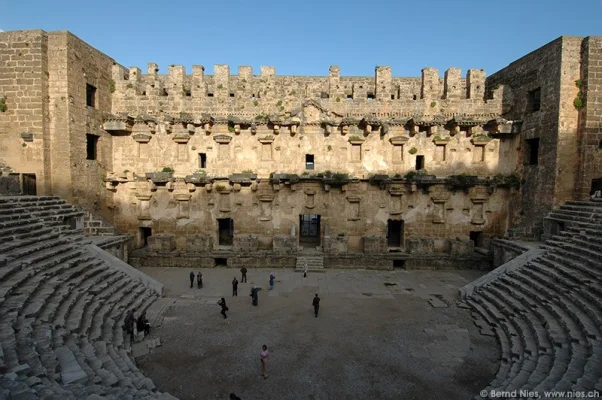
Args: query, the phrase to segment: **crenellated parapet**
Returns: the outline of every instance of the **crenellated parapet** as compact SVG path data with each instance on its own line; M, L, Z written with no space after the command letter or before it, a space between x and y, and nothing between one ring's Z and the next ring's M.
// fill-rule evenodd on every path
M161 113L172 114L178 112L198 113L209 111L227 113L273 114L284 113L298 107L307 100L315 100L345 116L359 117L363 114L373 114L397 109L401 109L412 114L454 113L502 115L502 103L508 108L502 95L504 87L485 96L485 70L470 69L464 79L459 68L449 68L441 79L437 68L424 68L419 78L394 77L390 66L377 66L373 77L342 77L339 66L331 66L327 77L278 76L273 66L262 66L259 75L254 75L251 66L238 67L238 75L232 75L229 65L215 65L213 75L205 74L205 66L194 65L190 76L183 66L175 65L168 66L167 74L159 74L157 64L149 62L146 75L137 66L127 70L117 64L113 68L114 91L113 96L113 113L125 112L156 115Z

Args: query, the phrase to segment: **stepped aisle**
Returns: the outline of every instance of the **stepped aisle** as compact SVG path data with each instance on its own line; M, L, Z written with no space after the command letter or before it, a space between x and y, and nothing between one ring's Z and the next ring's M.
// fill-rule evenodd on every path
M160 293L141 279L139 271L128 272L127 266L114 264L110 255L101 255L102 250L96 248L84 237L81 221L83 213L58 197L24 196L6 197L0 195L0 398L53 399L77 399L95 395L111 398L170 399L170 395L158 392L153 383L138 370L129 355L129 344L122 328L127 310L134 308L141 313L160 297Z
M533 257L520 256L506 264L523 261L518 267L502 266L480 283L460 291L465 301L487 322L493 327L501 347L501 357L500 366L496 377L485 390L488 392L522 390L539 392L540 398L544 398L544 391L597 391L602 393L602 201L569 201L546 217L547 221L559 222L563 229L555 235L549 235L540 253L535 253Z

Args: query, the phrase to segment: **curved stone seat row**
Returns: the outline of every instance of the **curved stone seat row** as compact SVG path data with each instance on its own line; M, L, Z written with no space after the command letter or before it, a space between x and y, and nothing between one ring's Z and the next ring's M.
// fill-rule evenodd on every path
M542 248L547 249L542 255L519 268L502 275L487 285L477 289L465 301L493 327L501 348L501 360L497 375L486 390L507 391L520 390L537 391L543 396L543 391L577 391L602 390L602 203L584 202L569 202L545 218L567 222L566 229L551 237Z
M0 398L78 399L96 395L109 399L135 398L173 398L169 395L158 392L151 380L142 374L128 355L129 340L124 340L123 324L127 311L135 307L140 313L150 306L158 295L128 275L115 269L85 249L86 241L79 230L73 228L71 218L79 217L81 213L58 197L21 196L17 197L0 197L0 361Z

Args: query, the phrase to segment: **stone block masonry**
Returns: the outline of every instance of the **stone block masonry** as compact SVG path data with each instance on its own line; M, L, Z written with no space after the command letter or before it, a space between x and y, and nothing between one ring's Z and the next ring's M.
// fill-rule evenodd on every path
M197 64L189 71L179 65L125 68L68 32L34 31L0 32L0 92L7 109L0 113L0 159L16 173L34 174L38 194L57 194L114 224L118 230L136 237L131 246L140 247L156 234L174 234L174 242L163 249L196 253L227 244L236 252L270 250L286 256L299 250L300 217L322 222L311 229L320 250L335 253L388 251L389 244L362 238L387 236L393 231L392 247L412 253L454 253L458 257L471 251L469 240L485 247L493 236L537 238L543 230L541 221L551 208L569 199L584 199L602 168L599 98L600 37L560 37L488 77L484 70L450 68L443 73L427 66L414 77L398 77L390 66L376 66L372 76L352 77L333 64L325 76L279 76L274 66L262 66L258 72L247 66L238 67L237 76L230 65L215 65L212 72ZM220 231L219 221L230 220L230 232ZM86 228L100 230L92 220Z

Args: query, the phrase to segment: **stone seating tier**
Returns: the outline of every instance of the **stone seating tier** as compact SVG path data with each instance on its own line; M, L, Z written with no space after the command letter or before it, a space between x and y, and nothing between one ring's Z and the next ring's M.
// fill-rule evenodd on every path
M547 216L551 220L566 222L566 228L558 234L551 237L542 248L546 250L542 255L476 289L466 300L476 313L492 326L501 347L501 363L495 378L486 390L532 390L536 391L553 390L561 391L574 390L602 390L602 202L568 202Z
M159 296L155 293L87 250L81 230L72 228L70 219L82 214L58 197L21 196L17 197L0 197L0 325L0 356L5 367L0 373L0 397L76 399L96 395L111 398L173 398L167 394L159 393L150 379L143 375L129 357L129 344L122 329L127 311L135 307L141 312L148 308Z

